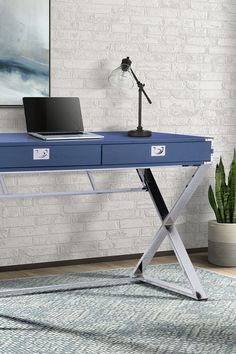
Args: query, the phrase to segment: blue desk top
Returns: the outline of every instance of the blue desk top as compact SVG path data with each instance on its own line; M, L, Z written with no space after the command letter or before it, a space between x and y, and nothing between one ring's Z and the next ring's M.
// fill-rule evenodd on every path
M33 145L37 144L38 145L64 145L68 144L73 145L77 145L81 144L85 145L89 144L90 145L97 144L95 145L114 144L130 144L134 143L145 144L157 144L172 143L191 142L195 142L206 141L206 139L211 139L211 138L200 136L184 135L167 133L163 133L153 132L151 137L145 138L140 138L128 137L127 131L120 131L116 132L95 132L104 136L104 139L92 139L72 140L50 141L44 141L29 135L26 133L0 133L0 146Z

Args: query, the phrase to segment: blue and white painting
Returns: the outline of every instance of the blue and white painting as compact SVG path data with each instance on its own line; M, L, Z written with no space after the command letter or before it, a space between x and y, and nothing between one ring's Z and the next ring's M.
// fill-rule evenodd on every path
M29 96L49 96L49 40L50 36L49 19L49 0L0 0L0 105L22 105L22 97Z

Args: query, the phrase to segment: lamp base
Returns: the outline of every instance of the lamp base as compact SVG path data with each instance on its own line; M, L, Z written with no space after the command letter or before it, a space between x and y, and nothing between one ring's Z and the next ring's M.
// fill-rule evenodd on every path
M152 136L152 132L148 130L139 130L138 129L134 130L128 131L128 136L131 137L148 137Z

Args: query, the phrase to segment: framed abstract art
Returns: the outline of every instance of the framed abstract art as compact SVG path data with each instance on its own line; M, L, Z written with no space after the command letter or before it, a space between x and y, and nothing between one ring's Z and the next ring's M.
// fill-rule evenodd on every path
M44 97L50 95L50 0L0 0L0 106L18 106L22 105L22 97Z

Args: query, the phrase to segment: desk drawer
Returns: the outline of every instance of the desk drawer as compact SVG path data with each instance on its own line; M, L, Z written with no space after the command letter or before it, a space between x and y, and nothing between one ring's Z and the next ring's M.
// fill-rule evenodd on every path
M158 165L175 163L180 164L205 161L210 161L211 157L211 141L201 141L199 142L169 143L164 144L160 143L152 144L126 144L120 145L116 144L103 146L102 163L104 165L114 165L137 164L150 164Z
M0 147L0 168L23 168L36 169L39 167L60 167L60 168L73 166L80 167L78 166L101 165L101 145L80 145L56 146L45 144L45 146L18 146ZM47 150L47 155L45 158L42 156L43 150Z

